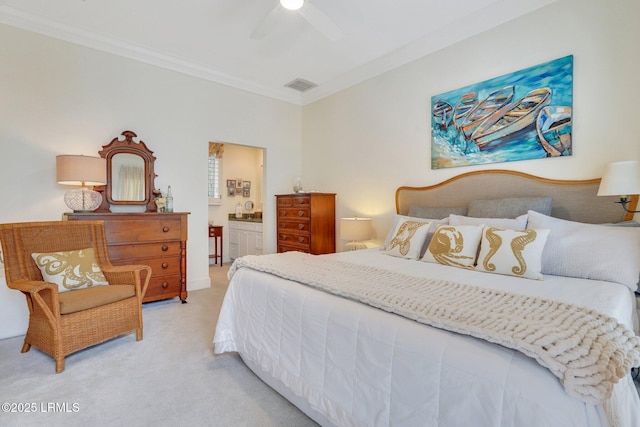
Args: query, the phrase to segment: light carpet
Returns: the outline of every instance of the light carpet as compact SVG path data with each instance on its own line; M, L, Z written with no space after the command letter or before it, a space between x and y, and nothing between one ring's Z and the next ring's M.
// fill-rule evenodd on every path
M212 340L220 306L227 286L226 273L228 267L211 266L212 285L210 289L190 292L187 305L176 299L144 304L144 340L137 342L133 333L76 353L66 358L65 372L55 375L55 363L51 357L34 348L25 354L20 353L24 336L0 340L0 401L19 412L7 412L5 404L0 412L0 425L5 426L175 426L316 426L314 422L265 384L247 368L236 354L214 356Z

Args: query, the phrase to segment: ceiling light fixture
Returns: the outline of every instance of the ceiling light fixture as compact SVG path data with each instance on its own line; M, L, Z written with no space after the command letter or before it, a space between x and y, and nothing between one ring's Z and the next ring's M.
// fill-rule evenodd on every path
M304 0L280 0L280 4L286 9L291 10L297 10L301 8L304 4Z

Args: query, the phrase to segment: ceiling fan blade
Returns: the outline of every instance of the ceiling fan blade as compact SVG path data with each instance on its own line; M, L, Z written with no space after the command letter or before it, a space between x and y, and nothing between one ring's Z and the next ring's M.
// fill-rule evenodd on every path
M265 37L276 25L280 11L283 8L279 4L271 10L262 20L250 35L250 39L261 39Z
M343 34L342 30L335 24L333 20L329 18L326 14L309 2L307 1L301 9L299 9L299 13L317 30L332 41L337 41L342 38Z

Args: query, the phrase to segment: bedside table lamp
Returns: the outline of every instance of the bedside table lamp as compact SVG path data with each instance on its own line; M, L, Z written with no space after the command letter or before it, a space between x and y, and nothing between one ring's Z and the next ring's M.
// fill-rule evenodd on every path
M640 165L638 161L621 161L608 164L602 177L597 195L600 196L620 196L620 203L625 211L632 213L636 213L640 212L627 209L626 205L629 203L628 196L640 194Z
M358 242L368 240L371 234L371 218L364 218L354 217L352 218L341 218L341 238L344 240L349 240L350 242L346 244L347 250L366 249L366 245Z
M66 205L75 212L88 212L93 211L99 207L102 202L102 195L99 193L85 186L102 185L106 184L106 159L97 157L78 155L60 155L56 157L56 179L57 183L67 185L80 185L82 188L71 190L66 192L64 198Z

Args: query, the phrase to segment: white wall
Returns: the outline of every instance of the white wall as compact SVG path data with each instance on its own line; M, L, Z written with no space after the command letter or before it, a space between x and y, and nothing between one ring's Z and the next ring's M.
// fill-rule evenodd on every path
M563 0L494 29L374 78L303 108L303 173L307 184L338 193L337 216L372 216L378 239L384 239L395 205L395 189L402 185L431 185L463 172L489 168L512 169L552 178L571 179L586 179L600 176L607 162L626 159L640 159L640 122L636 116L640 87L638 83L640 26L636 24L640 11L640 3L636 0ZM573 157L546 159L437 170L430 170L430 104L431 96L561 57L574 54L574 88Z
M59 154L97 155L101 147L125 130L134 130L156 155L156 187L164 190L171 184L175 210L190 212L187 268L188 290L209 286L208 263L208 239L207 158L209 141L233 141L244 145L266 147L265 193L272 195L290 189L290 176L299 174L301 159L301 112L300 107L130 60L6 26L0 25L0 203L0 222L58 220L67 209L63 201L64 192L70 188L55 183L55 156ZM25 333L26 307L23 296L1 284L0 313L8 313L14 301L3 297L8 292L20 304L22 315L0 324L0 338ZM275 251L275 223L265 223L265 251ZM265 210L274 209L273 196L265 199Z

